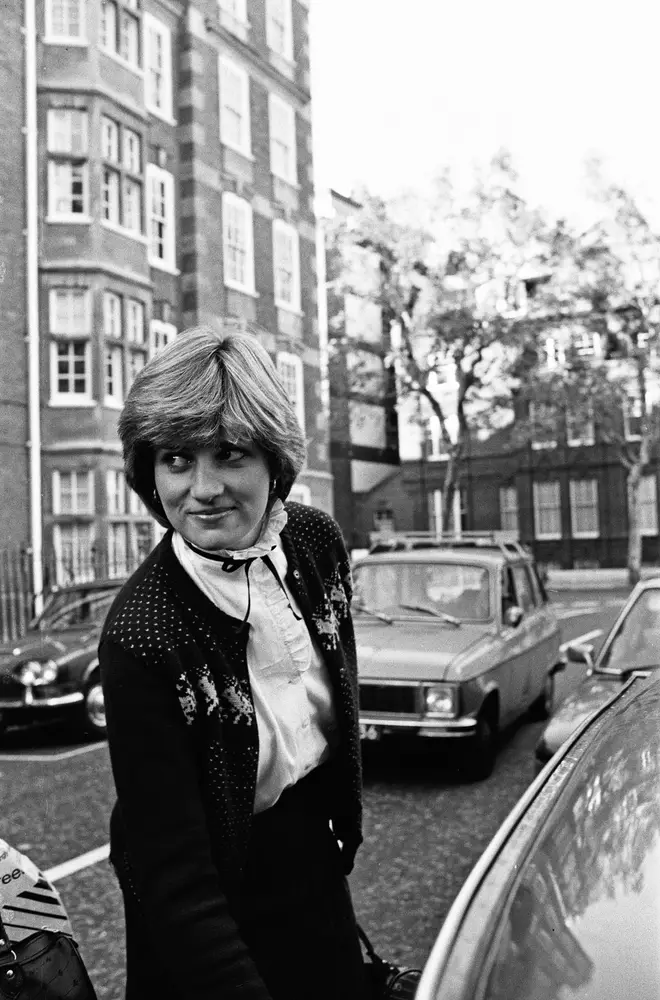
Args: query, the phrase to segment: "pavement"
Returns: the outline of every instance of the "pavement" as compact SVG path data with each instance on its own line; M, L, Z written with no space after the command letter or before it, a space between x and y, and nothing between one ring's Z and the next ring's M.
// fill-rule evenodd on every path
M554 569L549 569L546 586L549 591L579 591L584 592L608 590L630 590L627 568L609 568L607 569L574 569L570 570ZM660 575L660 566L643 566L641 573L643 580Z

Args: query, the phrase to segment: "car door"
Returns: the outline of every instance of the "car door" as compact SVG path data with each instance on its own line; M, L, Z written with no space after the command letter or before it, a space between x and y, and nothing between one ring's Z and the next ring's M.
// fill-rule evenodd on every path
M547 625L545 618L538 604L528 565L524 563L518 563L512 567L518 605L523 610L523 617L517 629L521 634L521 654L515 671L514 684L515 714L520 715L527 709L542 690L547 670L546 659L548 654L544 648L544 642Z
M500 577L500 607L502 650L498 670L498 685L499 689L501 721L504 725L519 714L520 680L525 664L529 658L529 635L524 616L520 623L515 627L506 624L506 612L510 607L520 606L512 564L502 566Z

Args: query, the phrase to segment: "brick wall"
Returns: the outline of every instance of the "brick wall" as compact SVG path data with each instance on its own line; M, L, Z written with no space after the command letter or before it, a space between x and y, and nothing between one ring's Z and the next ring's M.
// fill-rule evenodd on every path
M25 292L25 247L23 231L25 225L23 127L24 102L22 72L23 38L20 31L22 20L22 4L17 0L6 0L2 7L2 30L0 34L0 140L2 148L0 159L0 350L2 360L0 366L0 547L26 544L29 537L29 502L28 463L26 445L28 438L27 413L27 366Z

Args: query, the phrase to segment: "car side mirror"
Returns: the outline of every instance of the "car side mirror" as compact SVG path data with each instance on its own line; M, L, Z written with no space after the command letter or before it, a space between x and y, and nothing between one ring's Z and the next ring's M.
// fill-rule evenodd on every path
M515 628L519 625L524 615L523 609L518 606L512 606L507 608L504 615L504 621L507 626Z
M593 666L593 657L594 649L593 645L576 643L567 645L565 652L567 660L573 663L585 664L590 670Z

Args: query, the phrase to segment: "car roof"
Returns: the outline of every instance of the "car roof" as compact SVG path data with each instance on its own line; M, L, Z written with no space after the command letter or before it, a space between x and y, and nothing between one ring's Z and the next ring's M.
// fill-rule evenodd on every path
M440 563L465 564L492 566L500 566L506 563L517 561L532 562L531 557L523 555L505 556L499 549L493 549L470 547L456 547L450 548L439 547L435 548L415 548L402 551L375 552L368 554L356 561L354 568L368 564L395 563L436 564Z
M126 580L123 578L112 578L97 579L92 581L85 581L63 585L57 585L52 588L48 596L64 594L70 594L74 595L84 591L119 589Z
M660 811L656 808L660 775L660 678L634 676L600 709L591 715L553 758L520 799L472 871L452 907L433 948L416 996L418 1000L470 1000L475 996L487 999L504 996L517 1000L533 995L519 990L549 976L543 995L563 996L562 986L578 989L581 1000L600 1000L605 996L660 996L660 968L654 962L629 964L630 953L651 957L656 953L660 903L656 890L660 861Z

